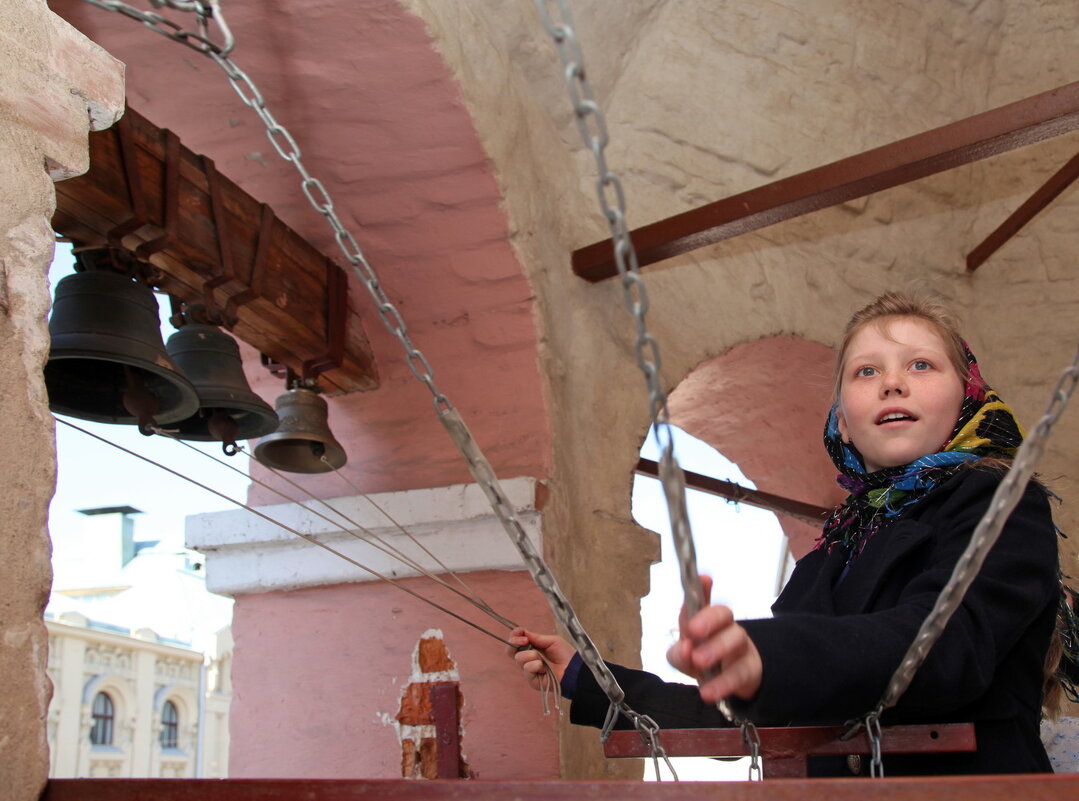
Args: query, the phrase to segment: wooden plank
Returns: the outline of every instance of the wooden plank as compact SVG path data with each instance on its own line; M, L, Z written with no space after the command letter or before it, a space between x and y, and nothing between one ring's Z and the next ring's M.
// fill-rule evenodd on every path
M744 487L738 484L683 469L687 487L719 496L732 501L741 502L791 517L816 526L821 525L832 511L831 509ZM634 471L638 474L655 478L659 477L658 463L653 460L641 458Z
M973 272L1073 183L1079 176L1079 155L1078 153L1040 187L984 240L967 255L967 271Z
M1076 130L1079 126L1079 81L907 138L727 198L630 231L642 267L758 229ZM573 252L573 270L578 276L594 282L618 275L609 238Z
M781 728L759 728L762 756L787 757L806 755L870 754L870 745L863 729L846 742L839 739L850 727L785 727ZM882 741L882 754L896 754L955 752L969 752L977 750L973 724L943 724L934 726L920 725L884 727ZM740 729L669 729L661 731L661 742L669 756L739 757L749 756L749 750L742 737ZM608 758L647 757L649 750L635 730L619 730L612 733L605 746L605 753Z
M318 379L329 394L376 388L379 382L372 351L359 315L350 309L345 318L340 366L328 365L331 298L327 278L326 257L282 222L273 218L257 276L250 275L258 253L264 206L225 177L217 173L219 215L215 218L205 159L181 146L176 166L177 195L170 204L165 195L166 133L129 108L124 121L133 147L128 162L134 164L146 212L146 222L123 236L122 245L133 252L141 247L144 258L160 273L154 283L189 303L211 299L213 306L233 312L231 332L278 362L303 375L304 364L328 364ZM82 244L104 244L110 232L134 216L118 127L90 135L91 169L86 175L58 184L54 229ZM226 271L216 222L223 219L231 272ZM147 248L165 234L168 221L172 232L163 249L148 254ZM176 209L173 220L166 221L166 208Z
M40 801L298 801L507 801L608 801L613 798L623 801L866 801L1060 801L1079 798L1079 774L1048 775L814 779L779 779L762 782L688 782L514 781L321 780L243 779L209 780L171 779L51 779L47 784Z

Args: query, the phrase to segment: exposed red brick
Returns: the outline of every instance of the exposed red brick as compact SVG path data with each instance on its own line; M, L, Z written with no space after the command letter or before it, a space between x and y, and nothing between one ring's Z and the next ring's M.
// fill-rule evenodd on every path
M415 742L409 738L404 738L401 743L402 749L401 776L404 778L413 778L416 770L417 751Z
M431 724L435 722L430 699L430 685L422 682L414 682L407 687L401 701L398 714L396 718L399 723L406 725L420 725Z
M437 762L437 741L433 738L422 738L419 749L420 765L420 771L423 778L428 779L434 779L438 777Z
M431 673L449 671L455 669L455 664L449 656L444 643L440 638L429 637L420 639L418 655L419 669L424 673Z

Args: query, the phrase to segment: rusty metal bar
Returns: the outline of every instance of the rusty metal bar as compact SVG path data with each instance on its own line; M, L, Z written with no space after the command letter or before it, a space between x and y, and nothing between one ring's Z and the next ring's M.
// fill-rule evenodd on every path
M983 241L967 255L967 271L973 272L1027 224L1035 216L1053 201L1079 177L1079 155L1078 153L1040 187Z
M870 745L863 729L846 742L839 739L850 727L785 727L781 728L759 728L760 754L764 761L764 778L785 778L806 777L807 756L830 755L870 754ZM977 749L973 723L936 725L911 725L886 727L881 742L883 754L943 753L972 752ZM663 746L669 756L742 757L749 755L749 750L739 729L667 729L662 732ZM635 731L622 730L613 732L603 747L608 758L644 758L648 756L647 748Z
M740 502L775 512L819 527L831 512L830 508L823 507L790 499L774 494L747 488L735 483L685 470L686 487L719 496L731 501ZM658 463L652 460L641 458L635 469L635 473L658 479Z
M622 801L761 801L1017 801L1060 801L1079 797L1079 774L1041 775L818 779L712 783L708 782L514 781L476 781L217 779L53 779L48 781L40 801L266 801L374 801L505 801L582 801L616 797Z
M1079 81L907 138L774 182L631 231L641 267L767 226L1063 134L1079 128ZM573 271L579 276L594 283L617 275L609 238L573 252Z
M437 749L436 753L437 779L460 779L460 754L458 692L458 685L453 682L437 682L430 685L430 694L432 713L435 721Z

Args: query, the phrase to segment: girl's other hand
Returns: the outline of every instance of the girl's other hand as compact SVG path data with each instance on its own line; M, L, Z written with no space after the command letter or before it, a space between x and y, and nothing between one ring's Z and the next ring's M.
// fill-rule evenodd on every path
M711 577L701 576L705 607L688 620L684 606L680 618L680 638L668 651L668 662L677 669L703 682L700 687L700 695L705 702L712 703L733 696L746 700L752 699L760 687L763 671L760 654L745 629L735 621L732 610L726 606L708 606L712 585Z
M549 663L556 679L560 682L567 666L577 651L564 639L556 635L531 632L519 627L512 630L508 640L516 649L508 651L524 674L533 688L538 690L543 689L542 679L546 674L544 659Z

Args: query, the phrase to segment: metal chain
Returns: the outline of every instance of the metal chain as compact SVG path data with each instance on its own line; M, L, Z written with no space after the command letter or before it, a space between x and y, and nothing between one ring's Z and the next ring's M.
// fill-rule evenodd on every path
M661 356L658 342L648 329L645 318L649 305L647 290L640 276L638 258L627 226L625 193L620 180L609 170L604 153L609 137L605 116L595 99L586 75L582 51L575 34L567 0L555 0L558 19L553 18L549 0L533 0L546 30L554 43L564 66L564 78L581 138L593 156L597 167L596 192L600 207L608 223L612 238L616 264L621 280L625 305L632 315L636 326L635 350L638 366L645 378L653 430L662 452L659 472L667 503L673 542L679 565L687 615L691 616L703 608L703 595L685 497L685 478L675 456L667 402L660 380ZM726 700L717 703L718 710L730 721L741 726L748 743L748 722L734 713Z
M652 718L646 715L641 715L625 707L621 711L630 718L635 728L648 748L649 755L652 760L657 781L662 781L660 770L660 760L662 759L671 773L675 781L679 780L677 773L668 755L662 745L659 738L660 732L660 727Z
M882 759L882 733L880 721L880 716L878 712L873 712L865 717L866 734L871 748L870 763L870 777L875 778L883 778L884 774Z
M880 713L896 704L908 687L977 575L989 551L998 538L1005 523L1024 492L1037 464L1042 456L1053 428L1063 412L1079 380L1079 348L1072 361L1062 372L1045 412L1018 451L1012 466L997 488L986 512L978 524L966 549L957 562L949 580L941 592L888 685L882 698L873 713L879 721Z
M333 230L338 246L371 295L384 325L400 342L405 351L407 363L412 374L431 391L438 416L457 446L504 528L517 548L525 565L605 694L629 716L636 715L624 703L625 695L589 637L547 566L527 536L490 465L449 399L438 390L428 360L411 341L403 318L389 299L352 233L346 229L335 212L333 201L323 184L309 173L302 161L300 148L288 130L276 120L267 107L259 89L227 54L211 47L197 48L221 67L242 101L256 112L265 125L268 138L282 159L291 163L302 178L301 188L314 209L325 217ZM145 21L146 13L132 9L117 0L84 0L95 5ZM178 32L158 31L189 46L186 38ZM224 24L218 9L215 16L220 26Z
M742 732L743 740L750 749L750 762L748 779L751 781L759 781L763 780L763 774L760 759L760 754L761 742L759 733L755 725L747 721L741 726Z
M213 53L226 58L235 46L235 40L220 10L218 0L149 0L155 8L165 7L184 12L195 12L197 19L198 31L186 30L168 18L154 12L140 10L117 0L84 0L89 4L105 10L116 12L142 23L155 32L206 55ZM209 37L209 20L214 21L221 34L224 44L218 44Z

